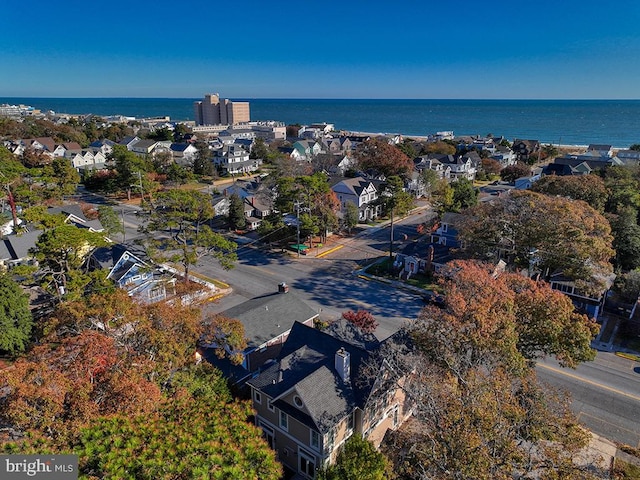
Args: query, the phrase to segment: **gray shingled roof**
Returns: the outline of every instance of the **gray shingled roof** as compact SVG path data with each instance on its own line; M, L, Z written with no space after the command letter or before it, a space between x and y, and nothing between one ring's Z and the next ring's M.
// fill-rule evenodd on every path
M323 433L327 432L337 421L353 411L356 406L364 407L371 390L371 382L360 383L357 372L369 357L367 350L341 340L329 334L296 322L276 362L255 378L248 381L248 384L262 391L274 400L273 405L306 425ZM343 381L336 371L334 363L336 352L342 348L349 352L351 374L348 381ZM304 408L300 409L278 398L293 390L302 400Z
M275 293L253 298L221 313L227 317L240 320L244 326L245 331L248 338L248 347L257 347L289 330L296 321L303 322L318 316L317 312L302 301L293 293Z
M42 231L40 230L34 230L15 235L10 235L5 238L5 243L9 250L13 259L18 260L16 259L26 258L30 256L29 250L34 247Z

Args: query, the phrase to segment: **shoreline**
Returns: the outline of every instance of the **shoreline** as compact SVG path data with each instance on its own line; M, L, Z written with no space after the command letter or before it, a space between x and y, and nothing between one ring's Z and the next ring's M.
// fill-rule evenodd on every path
M371 132L351 131L341 130L353 135L359 135L375 137L378 136L400 136L404 139L410 139L418 141L428 141L430 136L422 135L414 135L398 133L380 132ZM538 140L542 146L551 145L559 149L567 150L571 149L582 150L586 151L589 145L571 144L558 144L550 142L546 142ZM630 147L620 147L612 146L613 151L628 149ZM466 137L472 135L455 135L454 138Z

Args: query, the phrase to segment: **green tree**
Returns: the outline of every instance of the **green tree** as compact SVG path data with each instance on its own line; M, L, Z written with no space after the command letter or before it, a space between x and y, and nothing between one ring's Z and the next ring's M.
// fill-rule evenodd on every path
M0 274L0 350L11 355L25 351L30 338L33 322L27 295L23 293L21 287L6 274Z
M197 191L175 190L171 190L159 193L156 199L156 206L143 230L157 235L147 238L146 243L150 250L152 257L181 263L184 269L185 282L189 281L188 275L191 265L195 265L203 256L211 256L217 259L222 267L226 269L232 268L237 258L236 252L237 245L220 234L216 233L209 227L208 222L214 217L214 210L208 195ZM170 236L166 235L168 229Z
M376 450L372 443L362 438L359 434L354 434L346 442L338 454L335 464L328 467L324 470L321 470L318 476L319 480L383 480L390 479L395 477L388 461L384 454Z
M33 253L40 264L43 277L43 284L60 298L64 296L70 298L83 295L87 286L95 280L94 276L86 273L81 269L82 265L90 251L97 247L106 245L106 240L102 234L92 232L87 229L81 229L71 224L64 224L42 232L37 241Z
M151 168L145 160L141 158L121 145L115 145L108 159L113 163L112 168L117 174L114 185L117 190L122 192L126 192L129 201L131 197L131 188L140 189L143 174Z
M207 315L203 323L204 327L199 343L207 348L212 348L217 357L221 359L226 357L235 365L240 365L244 359L244 351L247 346L247 341L245 334L244 326L240 320L229 318L219 314L217 315Z
M615 258L615 263L618 268L624 271L634 270L640 266L640 227L637 223L637 210L631 206L620 207L617 214L607 214L606 216L610 223L613 237L613 247L616 253Z
M194 159L193 166L193 173L197 175L212 176L216 173L208 143L199 140L195 145L197 152Z
M125 231L123 220L119 216L117 212L110 206L106 205L102 205L98 207L98 217L108 236L113 236L119 233L124 235Z
M228 220L230 228L234 230L240 230L246 228L246 219L244 207L244 201L237 193L233 193L229 198L230 204L229 209Z
M268 147L263 138L257 138L256 139L250 153L250 158L254 159L258 159L267 160L269 156L269 152Z
M453 190L453 200L452 211L459 212L475 205L478 203L478 190L473 185L473 181L463 178L451 183Z
M343 218L344 224L350 234L351 230L358 225L359 221L359 209L355 204L351 202L347 202L346 205Z
M437 186L440 179L437 173L433 170L425 168L420 173L420 183L424 186L427 196L430 197Z

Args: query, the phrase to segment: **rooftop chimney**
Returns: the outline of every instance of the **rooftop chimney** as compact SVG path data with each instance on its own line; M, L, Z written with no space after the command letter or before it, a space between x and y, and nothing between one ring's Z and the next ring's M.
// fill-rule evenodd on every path
M338 374L344 382L348 382L350 379L350 354L342 347L335 353L335 367Z

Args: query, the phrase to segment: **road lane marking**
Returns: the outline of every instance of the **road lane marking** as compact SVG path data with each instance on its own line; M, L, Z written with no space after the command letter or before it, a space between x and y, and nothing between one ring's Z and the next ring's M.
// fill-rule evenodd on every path
M577 417L579 421L581 416L585 416L589 417L603 423L620 430L623 430L635 436L638 436L638 432L626 428L622 426L603 419L603 418L587 413L583 411L580 411Z
M337 246L332 248L328 250L317 255L316 254L316 258L320 258L324 256L334 252L344 247L344 245L339 245Z
M265 269L266 268L250 265L247 266L258 271L259 271L265 274L267 274L271 276L276 276L278 275L274 273L269 270Z
M635 395L619 390L615 388L611 387L592 381L571 373L566 372L561 369L538 363L537 366L554 372L580 381L600 388L620 395L625 396L634 400L640 402L640 396Z

